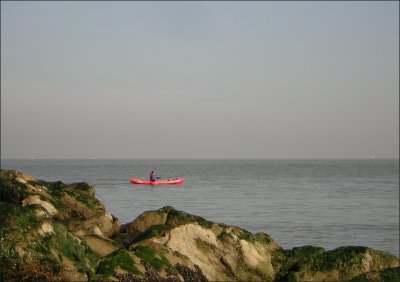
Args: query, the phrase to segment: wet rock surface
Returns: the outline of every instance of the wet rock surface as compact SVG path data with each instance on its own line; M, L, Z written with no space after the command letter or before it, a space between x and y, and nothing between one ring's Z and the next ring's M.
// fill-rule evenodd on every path
M239 227L212 222L201 217L177 210L172 207L165 207L158 210L145 212L131 222L121 226L118 219L107 212L103 204L95 198L95 188L87 183L66 184L60 181L54 182L46 182L16 171L0 170L0 281L189 281L385 281L400 281L399 259L391 254L360 246L350 246L329 250L314 246L307 246L284 250L266 233L253 234Z

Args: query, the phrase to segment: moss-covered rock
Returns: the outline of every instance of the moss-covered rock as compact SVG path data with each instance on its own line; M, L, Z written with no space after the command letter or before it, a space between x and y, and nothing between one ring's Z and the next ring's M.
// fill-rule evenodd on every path
M121 227L121 232L126 234L124 237L123 242L127 247L134 242L142 240L147 238L160 235L158 227L166 229L165 223L167 218L167 213L156 211L146 211L140 215L132 222Z
M204 218L181 211L179 211L172 207L167 206L155 211L147 211L138 216L135 220L123 227L121 231L128 234L124 238L124 244L128 246L133 243L139 241L149 238L162 235L173 228L182 225L190 223L196 223L206 228L212 228L213 223L204 219Z
M113 252L102 258L97 269L96 274L98 278L108 279L115 276L115 274L122 273L128 273L132 274L139 275L140 273L136 265L132 254L127 251L123 249L120 249Z
M124 232L127 232L124 242L130 250L135 250L145 242L150 242L162 245L165 250L187 257L193 265L199 265L209 280L223 280L240 279L244 280L255 279L271 280L280 266L275 258L277 252L280 248L268 234L264 233L254 234L238 227L214 223L200 217L167 206L155 211L148 211L142 214L130 224L125 226Z
M28 194L27 184L22 181L18 181L19 179L23 179L23 174L13 170L9 171L5 170L0 170L0 202L6 202L11 203L19 205L22 201Z
M134 250L135 255L147 262L158 272L159 272L163 269L167 268L171 269L173 267L172 266L168 259L159 251L149 246L143 245L138 245Z
M203 218L180 211L170 207L165 207L155 211L151 211L141 214L138 219L131 223L131 228L127 228L128 235L133 229L135 237L130 237L129 249L134 250L135 254L139 251L142 259L149 262L157 271L161 271L154 263L158 261L149 259L156 253L148 246L152 244L158 246L157 255L169 253L168 258L176 262L181 258L174 254L186 257L191 262L188 266L195 272L194 266L198 265L208 279L213 280L272 280L275 276L275 270L272 264L273 251L280 248L269 235L264 233L254 234L238 227L214 223ZM149 226L145 231L137 232L145 226ZM150 226L150 222L157 223ZM143 256L144 252L148 256Z
M374 250L366 247L358 246L350 246L348 247L341 247L330 251L322 252L316 252L310 255L304 260L297 263L297 267L290 277L292 279L296 281L309 281L313 280L326 281L338 281L349 280L362 274L373 271L379 271L384 268L395 267L399 266L399 259L393 255L387 253Z
M42 181L16 171L8 171L0 170L0 280L80 281L95 280L152 281L205 281L209 280L282 281L400 281L399 259L393 255L364 247L344 247L329 251L319 247L307 246L284 250L266 233L254 234L239 227L211 222L201 217L177 210L168 206L158 210L145 212L133 221L120 229L119 221L105 210L104 205L94 197L95 193L94 187L86 183L66 184L60 181L54 182Z
M388 268L378 271L373 270L366 273L361 274L353 278L354 279L347 280L347 282L382 282L380 281L387 282L395 282L400 281L400 267L397 267L393 268Z
M105 208L94 196L94 189L91 185L83 183L67 184L60 182L47 182L39 180L16 171L0 170L0 280L64 280L85 281L93 277L101 254L93 250L87 243L88 239L85 235L96 233L92 231L98 229L98 235L103 238L102 244L98 241L95 245L92 239L90 243L103 251L107 242L109 249L118 244L109 240L106 236L110 237L119 231L119 221L105 212ZM68 201L65 201L65 195L69 195Z
M46 213L41 207L35 206L22 206L0 202L0 251L1 255L0 262L3 277L6 279L39 279L50 280L59 279L64 280L72 277L76 280L86 280L94 274L98 257L86 244L76 237L69 233L65 226L48 217ZM18 269L25 269L22 273Z
M84 182L69 184L65 184L61 181L53 182L48 182L28 176L16 171L0 170L0 200L4 202L27 206L30 205L38 205L42 207L56 220L66 225L69 231L76 232L89 229L94 226L98 226L101 231L107 237L111 237L115 235L119 232L120 223L118 219L107 213L104 206L99 200L94 197L95 191L93 186Z
M131 250L140 250L144 244L158 244L159 248L158 253L178 254L187 258L191 262L191 266L198 265L209 280L248 280L283 281L326 280L339 281L352 278L372 270L398 266L399 260L392 255L363 247L345 247L330 251L324 249L320 247L308 246L284 250L266 233L253 234L248 231L235 226L229 226L208 221L203 218L179 211L171 207L165 207L155 211L149 211L144 213L130 225L131 229L126 228L127 236L125 242ZM128 237L133 229L135 237ZM175 259L173 254L169 259ZM146 256L141 258L146 261ZM151 260L147 256L147 261Z
M293 276L293 273L297 272L303 264L309 260L314 256L320 255L326 251L323 248L314 246L305 246L301 247L296 247L291 250L277 250L275 253L275 265L277 266L278 272L275 278L279 281L288 281L289 277Z
M167 209L168 213L167 218L165 225L166 224L172 227L176 227L182 225L192 223L196 223L205 228L210 228L213 226L213 222L207 220L199 216L194 215L181 211L179 211L173 208L169 207L165 207L161 209L160 208L160 212L165 212Z

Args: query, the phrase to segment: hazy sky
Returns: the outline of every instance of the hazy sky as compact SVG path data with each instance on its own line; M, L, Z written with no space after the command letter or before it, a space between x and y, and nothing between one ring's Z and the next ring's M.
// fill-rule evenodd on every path
M318 2L125 2L83 1L65 2L1 2L1 158L300 158L392 158L399 155L399 1L373 2L322 1Z

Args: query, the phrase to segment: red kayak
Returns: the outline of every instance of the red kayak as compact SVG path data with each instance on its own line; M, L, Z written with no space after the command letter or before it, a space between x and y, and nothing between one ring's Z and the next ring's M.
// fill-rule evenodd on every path
M133 178L129 181L134 184L151 185L158 185L175 184L180 184L184 182L185 180L185 178L170 179L164 180L158 180L154 182L152 182L149 180L144 180Z

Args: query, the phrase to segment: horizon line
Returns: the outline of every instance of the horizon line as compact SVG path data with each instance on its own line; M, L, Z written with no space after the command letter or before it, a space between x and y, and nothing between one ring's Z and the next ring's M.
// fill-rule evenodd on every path
M85 158L77 157L43 157L45 158L37 157L24 158L20 157L6 158L0 157L0 160L399 160L399 156L391 157L380 157L372 156L370 157L185 157L181 158L159 157L150 157L146 158L140 157L102 157L89 157Z

